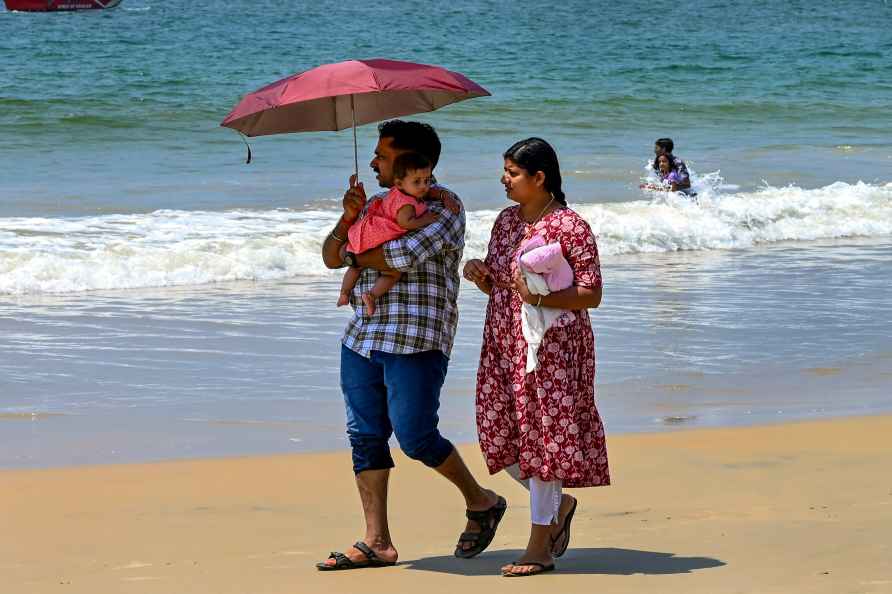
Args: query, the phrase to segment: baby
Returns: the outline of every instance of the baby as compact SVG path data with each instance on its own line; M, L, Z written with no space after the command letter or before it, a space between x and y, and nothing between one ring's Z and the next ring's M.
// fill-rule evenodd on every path
M395 185L385 197L371 202L364 217L353 224L348 231L348 251L358 254L367 251L408 232L429 225L437 219L437 213L428 211L423 199L431 191L432 179L432 164L426 156L410 151L399 156L394 160L393 171ZM374 315L376 299L382 296L396 284L402 275L400 271L389 271L380 273L371 290L361 296L369 316ZM344 275L337 306L346 305L362 271L360 267L350 267ZM438 193L438 198L453 212L459 212L459 204L445 191Z

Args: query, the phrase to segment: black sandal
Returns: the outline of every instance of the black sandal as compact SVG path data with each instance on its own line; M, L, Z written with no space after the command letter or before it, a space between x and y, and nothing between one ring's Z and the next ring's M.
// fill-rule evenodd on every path
M466 510L466 517L470 520L476 522L482 529L478 532L463 532L459 538L459 542L456 546L454 556L467 559L474 557L484 551L490 544L495 536L496 530L507 508L507 501L500 495L496 504L484 511L476 511ZM461 546L465 543L471 543L473 547L466 549Z
M358 541L353 546L362 553L367 558L367 562L359 563L355 562L341 552L331 552L328 558L336 561L334 565L329 565L323 562L316 563L317 570L324 571L349 570L354 569L384 567L396 565L396 562L383 560L369 547L363 541Z
M548 572L555 570L555 564L546 565L536 562L519 562L512 563L512 569L516 567L530 566L539 568L539 570L535 571L520 573L514 573L511 569L502 573L502 577L528 577Z
M559 551L552 550L552 555L555 557L561 557L566 551L569 545L570 539L570 529L572 520L578 504L578 500L575 499L572 507L567 514L564 520L564 525L556 537L552 541L552 548L566 533L566 539Z

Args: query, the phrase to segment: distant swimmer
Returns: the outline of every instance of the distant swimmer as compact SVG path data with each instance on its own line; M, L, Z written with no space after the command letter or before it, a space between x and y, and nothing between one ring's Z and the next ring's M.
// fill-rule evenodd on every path
M654 169L661 181L660 189L668 190L673 192L682 191L690 188L689 178L672 167L672 162L670 157L665 154L661 154L655 160L655 164ZM687 184L687 188L683 188L683 184Z
M661 191L681 192L689 195L695 195L691 190L690 176L684 161L672 154L674 143L670 138L662 138L655 141L654 149L655 157L653 164L653 170L660 178L661 184L642 184L640 188Z

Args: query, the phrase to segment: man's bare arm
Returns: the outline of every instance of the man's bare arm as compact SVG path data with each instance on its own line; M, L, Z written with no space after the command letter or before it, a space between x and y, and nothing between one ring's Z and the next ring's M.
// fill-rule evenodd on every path
M332 269L339 268L343 265L342 248L346 248L347 233L351 224L345 222L343 215L338 221L335 227L326 237L323 243L322 250L323 261L326 267Z
M322 246L322 256L325 266L332 269L343 266L343 254L346 249L348 230L361 213L366 201L366 196L363 185L356 182L356 176L352 175L349 181L349 188L345 194L342 202L344 211L334 228L326 237Z
M357 263L361 266L375 269L381 271L394 271L386 262L383 247L379 246L379 247L367 251L361 254L357 255Z
M383 247L380 246L355 255L358 267L371 268L384 272L395 270L389 266L386 260ZM344 255L346 252L346 244L340 246L339 252L337 258L338 265L335 268L343 266Z

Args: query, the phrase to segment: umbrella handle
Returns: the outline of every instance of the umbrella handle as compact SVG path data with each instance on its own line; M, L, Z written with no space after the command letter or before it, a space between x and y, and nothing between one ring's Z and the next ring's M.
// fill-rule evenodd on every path
M247 155L246 164L250 164L252 159L252 155L251 148L244 134L239 131L238 133L239 133L241 137L247 148Z

